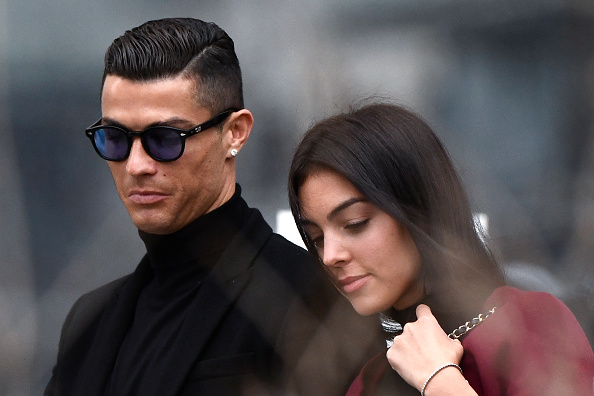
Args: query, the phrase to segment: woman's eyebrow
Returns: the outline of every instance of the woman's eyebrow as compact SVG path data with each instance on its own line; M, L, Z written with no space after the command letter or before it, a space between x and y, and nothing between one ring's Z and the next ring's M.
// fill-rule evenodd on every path
M367 202L367 199L363 197L355 197L348 199L340 204L336 207L329 213L327 217L328 221L330 221L335 217L342 211L351 206L354 204L361 202Z
M362 202L368 202L367 198L361 197L355 197L348 199L343 202L334 208L327 216L327 220L330 221L337 216L340 212L357 203ZM300 221L305 226L310 225L317 226L317 224L313 221L301 216Z

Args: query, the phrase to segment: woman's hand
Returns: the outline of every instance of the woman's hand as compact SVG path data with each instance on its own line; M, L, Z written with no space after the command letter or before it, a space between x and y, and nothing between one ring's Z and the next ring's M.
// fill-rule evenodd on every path
M416 308L417 321L405 324L401 335L395 337L393 344L387 352L387 357L393 369L408 383L420 391L428 378L439 368L446 364L452 363L459 364L463 354L463 347L459 341L450 339L440 326L428 306L421 304ZM456 367L449 367L444 369L435 376L426 387L426 393L441 394L433 391L439 388L439 384L448 379L448 388L453 391L452 386L458 385L467 390L472 390Z

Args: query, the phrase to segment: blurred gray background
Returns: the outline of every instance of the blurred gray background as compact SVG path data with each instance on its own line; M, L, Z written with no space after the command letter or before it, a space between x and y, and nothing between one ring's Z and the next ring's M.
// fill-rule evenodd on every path
M259 207L273 226L276 211L287 208L285 180L291 154L302 133L315 120L342 110L349 104L369 97L388 98L419 111L442 137L463 176L476 211L487 215L492 246L505 266L511 283L528 289L552 291L572 308L592 342L594 335L594 139L594 1L464 0L308 0L304 1L80 0L28 1L0 0L0 331L0 395L40 395L55 360L60 328L69 308L79 294L131 271L143 254L143 245L117 196L106 164L96 155L82 131L100 116L99 88L104 51L115 37L144 21L169 16L191 16L218 23L234 39L244 75L246 105L257 119L249 144L238 156L239 179L249 204Z

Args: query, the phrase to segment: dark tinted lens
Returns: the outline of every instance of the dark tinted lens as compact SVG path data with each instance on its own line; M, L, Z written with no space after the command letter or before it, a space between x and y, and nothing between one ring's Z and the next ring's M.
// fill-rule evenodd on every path
M154 127L146 130L142 135L142 137L145 143L145 148L153 158L166 161L175 159L179 157L182 151L183 145L182 139L178 133L172 129L160 127Z
M128 153L129 147L129 143L127 137L124 132L116 128L105 127L95 131L94 140L96 146L98 150L106 159L119 161L125 159Z

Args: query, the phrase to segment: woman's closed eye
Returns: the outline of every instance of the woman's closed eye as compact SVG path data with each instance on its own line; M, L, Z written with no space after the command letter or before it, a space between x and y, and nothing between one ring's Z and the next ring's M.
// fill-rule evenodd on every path
M366 217L366 219L359 220L347 223L344 228L350 232L352 232L356 233L361 231L365 229L365 228L369 223L370 219Z
M346 234L357 234L363 231L370 222L370 218L363 218L365 219L351 221L347 223L341 228L346 231ZM315 248L319 251L323 248L324 244L324 234L318 233L310 233L309 238Z

